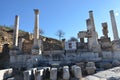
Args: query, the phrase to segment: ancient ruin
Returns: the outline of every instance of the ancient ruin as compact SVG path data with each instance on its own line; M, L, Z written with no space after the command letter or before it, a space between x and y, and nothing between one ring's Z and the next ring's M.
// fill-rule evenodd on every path
M39 11L38 9L34 9L35 16L34 33L35 34L27 34L29 35L27 39L23 38L25 37L18 38L19 20L19 16L15 16L15 26L13 36L13 45L9 52L10 58L9 63L9 67L13 68L11 70L7 69L3 71L2 70L2 74L3 78L0 78L0 79L13 80L114 80L112 79L119 80L120 78L120 74L119 76L120 70L118 66L120 66L120 40L118 34L117 27L113 10L110 11L110 15L113 33L114 39L112 42L108 34L109 32L107 22L105 22L101 23L103 29L101 31L103 32L103 36L101 36L99 40L98 35L96 31L96 27L95 27L93 11L89 11L89 17L86 21L87 30L85 31L79 31L77 35L81 42L77 41L67 41L63 40L60 44L61 44L62 48L57 49L59 48L54 47L54 45L51 47L45 48L44 45L49 45L44 43L46 40L46 38L42 38L42 37L39 33ZM87 38L87 42L84 41L85 38ZM51 40L50 43L54 43ZM53 44L57 45L57 42Z

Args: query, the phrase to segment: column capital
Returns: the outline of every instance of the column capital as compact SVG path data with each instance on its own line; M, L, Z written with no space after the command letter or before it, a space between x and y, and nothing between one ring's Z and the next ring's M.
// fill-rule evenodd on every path
M109 12L114 14L114 10L110 10Z
M39 14L39 10L38 9L34 9L35 14Z

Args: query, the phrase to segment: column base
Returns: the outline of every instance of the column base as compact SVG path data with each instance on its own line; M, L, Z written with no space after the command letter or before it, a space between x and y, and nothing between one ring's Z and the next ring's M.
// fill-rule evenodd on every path
M42 50L39 48L32 48L32 52L31 50L32 55L41 55L42 54Z

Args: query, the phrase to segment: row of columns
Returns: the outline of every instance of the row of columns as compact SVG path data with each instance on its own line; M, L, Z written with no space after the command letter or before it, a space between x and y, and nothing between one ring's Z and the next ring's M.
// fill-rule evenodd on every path
M45 80L43 79L44 69L38 69L40 70L35 69L33 70L28 70L23 72L24 78L24 80L32 80L30 79L39 80ZM75 65L71 67L71 70L74 75L75 78L78 79L82 79L82 72L80 67L76 65ZM61 73L63 76L62 75L63 79L64 80L69 80L70 78L70 74L69 67L68 66L64 66L63 69L63 73ZM57 80L57 74L59 77L60 75L59 76L58 73L57 68L51 68L50 73L51 74L47 74L47 76L50 75L50 80ZM33 73L34 72L36 73Z
M34 37L33 48L38 49L40 50L41 46L41 40L39 40L39 10L38 9L34 9L35 17L34 30ZM18 47L18 42L19 28L19 16L17 15L16 14L15 19L14 29L13 36L13 47ZM21 48L22 44L21 46L20 44L20 50ZM34 53L36 53L35 51Z

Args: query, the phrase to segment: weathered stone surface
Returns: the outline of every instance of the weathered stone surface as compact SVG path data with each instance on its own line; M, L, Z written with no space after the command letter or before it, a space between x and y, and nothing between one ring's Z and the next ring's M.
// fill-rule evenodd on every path
M12 76L12 74L13 70L11 68L9 69L0 70L0 80L6 79Z
M114 40L119 40L118 32L116 22L114 14L114 11L112 10L110 10L110 15L112 27L113 32Z
M57 80L57 68L52 68L50 71L50 80Z
M7 80L15 80L15 78L13 76L12 78L8 78Z
M34 31L34 42L31 53L34 55L38 55L42 53L42 48L41 50L42 43L40 39L39 41L39 10L38 9L34 9L35 16L35 20Z
M120 60L120 52L119 51L115 51L113 52L114 56L113 54L113 59L114 59L117 60L115 59Z
M90 76L85 77L87 78L81 79L84 80L108 80L106 78L102 78L92 75Z
M75 77L76 78L82 79L80 78L82 78L82 72L80 67L76 65L75 65L71 67L73 73Z
M88 62L86 65L86 70L88 74L94 74L96 69L95 64L94 62Z
M112 64L115 68L115 66L119 66L120 65L120 61L116 60L113 60Z
M32 80L36 79L35 78L35 76L37 69L37 68L33 68L29 69L32 71Z
M100 64L100 68L107 69L108 69L112 68L112 64L109 62L101 62Z
M106 22L104 23L102 23L102 25L103 29L102 29L104 37L107 38L108 36L108 27Z
M102 51L102 57L105 59L112 59L113 56L111 51Z
M120 53L120 40L114 40L113 42L112 40L112 45L113 51L115 51L116 53L116 51Z
M65 80L69 80L70 76L69 67L68 66L64 66L63 69L63 79Z
M35 80L42 80L43 70L44 69L39 69L41 70L37 70L35 74Z
M14 30L13 39L13 44L14 46L18 46L18 37L19 25L19 16L16 15L15 18L15 23L14 28L15 26Z
M23 72L24 78L24 80L31 80L32 73L31 70L28 70Z
M93 61L97 61L101 59L100 57L99 59L99 54L98 53L90 52L82 52L81 54L80 52L80 57L84 60L89 61L89 60Z

